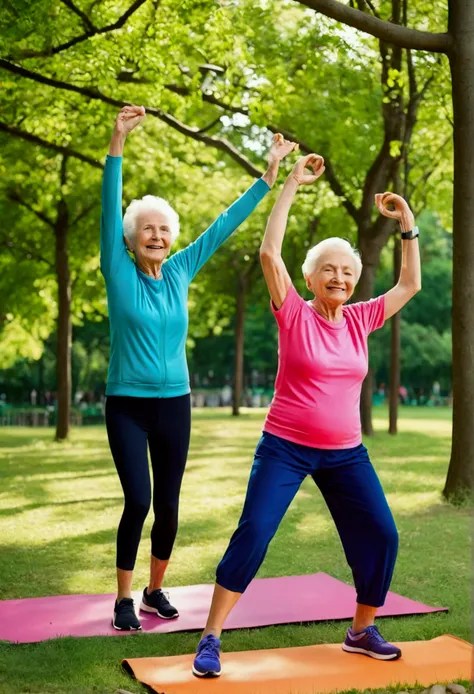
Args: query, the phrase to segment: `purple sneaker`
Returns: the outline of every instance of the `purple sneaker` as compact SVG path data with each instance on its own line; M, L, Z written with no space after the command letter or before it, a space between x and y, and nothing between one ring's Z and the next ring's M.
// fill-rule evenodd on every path
M348 629L345 640L342 646L344 651L363 654L379 660L394 660L401 657L401 650L397 647L385 641L378 630L377 626L370 626L357 634L350 628Z
M192 669L193 674L199 677L216 677L221 674L220 651L221 641L211 633L200 640L197 650Z

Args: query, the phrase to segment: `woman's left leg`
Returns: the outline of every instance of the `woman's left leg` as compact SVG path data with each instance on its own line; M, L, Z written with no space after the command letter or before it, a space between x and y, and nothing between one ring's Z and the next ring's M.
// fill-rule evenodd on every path
M190 395L163 399L157 413L157 420L150 432L148 440L153 473L153 499L154 521L151 533L150 583L145 590L141 606L142 610L154 612L163 618L174 618L178 616L178 611L170 605L161 588L174 544L178 527L179 497L188 454L191 424L191 406Z
M355 448L328 452L324 455L321 466L313 476L323 495L337 527L348 563L352 570L357 594L357 608L352 627L349 631L355 641L371 636L371 656L381 659L392 659L400 656L399 650L389 644L380 647L380 653L376 652L378 647L375 642L379 636L373 625L377 608L383 605L391 582L398 549L398 535L394 520L381 485L364 445ZM367 652L362 642L354 647L350 645L344 649L356 652Z

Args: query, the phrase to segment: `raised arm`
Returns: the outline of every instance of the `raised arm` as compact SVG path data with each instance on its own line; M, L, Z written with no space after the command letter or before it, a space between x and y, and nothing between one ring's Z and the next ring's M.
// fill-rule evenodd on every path
M172 265L181 267L185 272L190 282L196 274L213 254L248 217L271 188L277 177L280 161L290 152L297 149L298 145L285 139L278 133L273 139L273 143L268 158L268 168L264 175L253 184L242 196L220 215L212 225L198 237L196 241L172 256L169 262Z
M313 183L325 172L324 160L320 155L310 154L299 159L287 179L270 215L260 250L260 258L263 272L271 298L276 309L281 307L291 285L291 280L281 255L282 246L287 224L288 216L294 197L300 185ZM310 174L305 171L305 167L310 167L314 173Z
M402 234L402 259L400 276L396 285L385 294L385 320L389 319L403 307L421 288L421 266L418 237L411 233L415 228L414 216L407 203L401 196L391 193L383 193L375 196L376 204L382 215L398 220ZM404 239L404 234L410 237Z
M125 140L129 132L145 118L145 111L143 107L128 106L121 109L116 119L103 174L102 191L102 204L100 246L100 257L101 269L104 275L109 275L122 259L128 258L124 243L122 221L122 158Z

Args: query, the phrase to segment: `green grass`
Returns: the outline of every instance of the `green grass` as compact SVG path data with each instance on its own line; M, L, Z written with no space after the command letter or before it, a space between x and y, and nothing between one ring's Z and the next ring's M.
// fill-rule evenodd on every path
M0 530L1 546L0 595L2 599L73 593L114 592L115 533L122 507L121 491L102 427L74 429L70 444L53 444L51 429L0 428ZM470 588L470 509L447 506L441 498L450 453L451 411L446 409L407 408L401 411L399 436L386 435L387 410L375 409L377 436L366 443L384 487L400 533L400 551L391 590L432 605L449 605L450 613L382 620L384 637L397 641L427 639L446 633L470 640L469 592ZM239 517L252 456L264 416L263 410L245 410L237 420L221 410L195 410L191 451L182 491L179 534L167 578L168 586L214 581L214 571ZM0 644L0 694L111 693L120 687L133 692L145 692L144 688L121 671L120 658L194 652L197 634L135 635L123 638L62 639L31 645ZM314 484L308 479L294 501L273 542L259 576L278 576L324 571L348 583L351 579L333 523ZM347 622L234 631L224 634L226 651L340 642L345 632ZM137 562L135 588L140 589L147 581L150 517L146 525Z

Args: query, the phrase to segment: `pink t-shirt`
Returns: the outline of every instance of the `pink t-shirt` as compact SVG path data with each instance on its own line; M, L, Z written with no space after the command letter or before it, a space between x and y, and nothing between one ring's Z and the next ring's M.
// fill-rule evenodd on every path
M279 363L274 395L264 426L264 431L296 443L316 448L329 449L342 449L354 447L362 443L359 407L361 387L368 370L368 356L367 339L369 334L384 325L384 296L364 302L343 306L343 319L339 322L331 322L320 316L310 304L303 299L292 284L283 304L278 311L271 305L278 324L279 334Z

